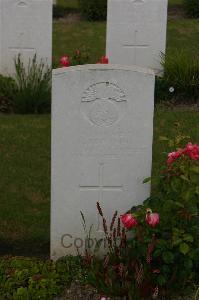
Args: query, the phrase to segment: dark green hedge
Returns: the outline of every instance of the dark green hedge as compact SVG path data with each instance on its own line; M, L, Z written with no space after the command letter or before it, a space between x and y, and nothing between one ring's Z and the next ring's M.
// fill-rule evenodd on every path
M83 17L90 21L106 20L107 10L107 0L79 0L79 3L80 11Z
M184 4L185 10L187 15L194 18L199 18L199 0L184 0Z

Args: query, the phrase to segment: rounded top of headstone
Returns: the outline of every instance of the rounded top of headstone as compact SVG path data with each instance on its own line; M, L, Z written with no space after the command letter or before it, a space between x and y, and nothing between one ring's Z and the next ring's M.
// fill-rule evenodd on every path
M144 68L139 66L133 65L129 66L125 65L113 64L89 64L85 65L79 65L75 66L58 68L53 70L53 75L59 75L70 72L81 71L103 71L107 70L111 71L112 70L116 71L119 70L135 72L146 74L150 75L155 76L155 74L153 70L148 68Z

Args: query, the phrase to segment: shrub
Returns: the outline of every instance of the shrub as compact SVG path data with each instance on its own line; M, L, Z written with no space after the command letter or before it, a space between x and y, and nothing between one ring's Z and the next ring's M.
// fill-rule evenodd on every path
M177 136L175 141L170 141L166 138L161 139L168 141L171 146L177 145L177 150L168 154L167 165L162 171L158 180L159 194L148 199L141 205L133 207L130 211L122 216L117 221L117 212L115 212L110 227L107 223L99 203L97 205L99 214L102 218L103 227L108 247L108 252L103 261L94 255L86 253L85 258L88 268L88 281L106 294L120 295L129 297L131 299L167 299L178 291L178 295L192 283L197 282L199 255L199 250L198 246L199 234L198 230L199 224L198 208L199 204L199 145L188 143L184 149L180 144L184 140L184 136ZM125 227L121 230L120 219ZM125 230L129 231L128 238Z
M83 17L85 17L87 20L92 21L104 20L106 19L107 11L107 0L79 0L79 3L80 11Z
M0 76L0 112L7 113L8 113L13 111L13 99L16 92L16 88L15 81L10 77L5 77L1 75Z
M13 300L23 300L54 299L55 295L60 295L64 290L71 282L74 278L84 280L79 274L81 269L79 257L72 257L68 256L61 260L59 260L55 263L51 261L47 260L45 261L34 258L22 258L12 257L0 258L0 299Z
M183 51L179 52L176 51L170 55L166 56L166 58L162 56L162 62L164 69L164 76L161 78L156 78L156 101L165 100L169 100L173 98L178 102L187 102L187 103L199 101L199 88L198 90L199 82L199 59L198 55L190 57Z
M82 65L88 63L89 61L90 56L89 51L86 47L81 47L83 48L77 49L75 50L73 54L74 55L68 56L70 55L63 55L60 59L60 64L62 67L66 67L78 65Z
M66 14L66 9L63 7L59 5L53 5L53 18L56 19L63 18Z
M197 0L184 0L184 4L185 10L187 15L194 18L199 18L199 1Z
M17 87L17 91L14 100L14 108L15 112L25 114L50 112L51 87L51 69L41 61L38 63L35 55L31 61L30 59L27 69L25 67L21 59L20 54L16 60L15 58L15 63L16 75L15 79Z
M53 18L55 19L64 18L66 15L71 14L77 13L79 12L78 8L74 7L67 7L60 5L53 5Z

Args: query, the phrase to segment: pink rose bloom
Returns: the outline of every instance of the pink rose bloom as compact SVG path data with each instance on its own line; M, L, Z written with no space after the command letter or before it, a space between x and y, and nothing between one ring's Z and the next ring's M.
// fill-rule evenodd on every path
M161 273L160 272L160 270L158 269L154 269L153 268L152 273L157 274Z
M135 217L131 214L125 214L120 216L122 222L125 227L125 228L130 229L137 226L138 224L138 223Z
M60 60L60 64L64 67L69 67L70 65L70 63L69 56L65 55L66 56L62 56Z
M184 150L179 150L181 151L172 152L168 154L167 164L170 165L171 164L177 159L184 153Z
M101 59L101 63L104 64L108 64L109 62L109 61L108 57L104 56L102 56Z
M149 226L154 227L159 224L160 220L159 214L157 213L152 213L151 209L147 209L146 217L146 221Z
M199 145L197 144L188 143L186 146L185 151L186 154L193 160L199 160Z
M97 64L108 64L109 62L109 61L108 57L104 56L102 56L98 62L97 60Z

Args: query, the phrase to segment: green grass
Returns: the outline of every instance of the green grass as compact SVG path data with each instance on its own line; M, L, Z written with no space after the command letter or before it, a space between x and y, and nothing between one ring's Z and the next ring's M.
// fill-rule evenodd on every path
M27 253L37 253L37 251L47 253L49 240L50 193L50 116L18 116L20 115L4 116L1 115L0 124L0 161L1 159L0 170L1 177L0 186L0 193L1 197L0 206L0 233L1 247L0 252L5 250L13 245L17 253L17 249L22 250Z
M169 6L178 5L182 5L183 4L183 0L169 0L168 2Z
M76 49L81 48L85 46L89 51L90 55L90 63L95 63L105 52L105 22L94 22L94 23L83 21L75 23L68 24L58 21L54 21L53 38L53 64L58 67L60 57L65 54L72 55Z
M174 49L180 50L184 49L183 50L187 52L187 55L191 55L190 56L198 54L199 56L198 44L199 46L199 19L183 19L179 20L169 20L168 24L167 37L167 53L171 56Z
M1 197L0 206L0 236L1 244L0 253L12 252L16 254L38 254L47 255L49 250L50 200L50 116L22 116L18 115L4 116L1 115L0 122L0 157L1 161L0 168L1 179L0 184L0 193ZM190 135L192 142L199 142L199 112L167 111L157 109L155 115L154 141L153 158L153 174L157 174L165 158L161 153L167 150L165 144L159 142L159 136L165 135L170 137L174 136L174 123L179 122L182 124L184 133Z
M57 5L59 5L63 7L64 8L70 8L77 9L78 7L78 0L57 0Z

